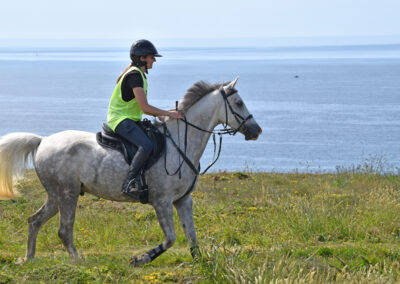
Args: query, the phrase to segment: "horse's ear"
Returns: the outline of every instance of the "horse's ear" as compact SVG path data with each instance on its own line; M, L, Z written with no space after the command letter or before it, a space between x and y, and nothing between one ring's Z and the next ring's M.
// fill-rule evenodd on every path
M236 77L228 86L229 89L233 89L235 86L239 78L240 77Z

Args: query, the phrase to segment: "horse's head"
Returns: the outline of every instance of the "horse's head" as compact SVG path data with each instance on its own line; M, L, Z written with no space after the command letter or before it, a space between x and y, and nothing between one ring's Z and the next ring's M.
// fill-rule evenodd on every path
M219 91L222 96L224 103L223 109L220 113L220 123L226 124L244 135L246 140L256 140L262 132L262 130L253 117L249 112L244 102L240 96L235 88L238 78L238 77L228 84L223 87L221 87Z

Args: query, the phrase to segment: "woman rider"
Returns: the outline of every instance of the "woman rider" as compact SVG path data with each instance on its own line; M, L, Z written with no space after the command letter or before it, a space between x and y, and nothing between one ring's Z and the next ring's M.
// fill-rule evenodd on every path
M122 192L131 196L136 195L140 190L140 182L138 174L151 154L153 146L151 141L136 123L142 119L142 113L155 116L168 116L172 118L178 119L182 118L180 111L168 111L157 108L149 104L147 100L147 80L146 75L151 68L157 57L162 57L158 53L154 45L148 40L139 40L132 44L130 51L131 64L121 73L117 80L117 84L112 95L109 105L107 120L109 125L112 130L133 144L137 147L137 151L132 160L127 177L122 186Z

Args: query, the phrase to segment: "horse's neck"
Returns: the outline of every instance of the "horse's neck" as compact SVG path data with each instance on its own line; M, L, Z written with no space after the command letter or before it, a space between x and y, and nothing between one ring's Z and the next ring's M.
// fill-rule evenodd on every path
M187 121L205 130L212 131L218 123L218 113L220 109L220 104L218 95L214 94L208 94L192 106L186 114ZM187 155L194 165L198 164L203 153L206 147L211 134L197 129L189 125L188 124L187 137ZM185 124L181 120L179 124L180 145L182 150L184 150L184 146ZM173 130L172 137L178 137L177 125L174 120L173 123L169 123L168 127L172 127Z

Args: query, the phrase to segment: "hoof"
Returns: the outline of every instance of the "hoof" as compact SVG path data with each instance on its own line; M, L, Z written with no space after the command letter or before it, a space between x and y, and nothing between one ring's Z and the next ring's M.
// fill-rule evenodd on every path
M85 260L84 256L79 254L75 254L77 255L70 255L69 258L71 262L76 262L78 263Z
M137 267L149 262L148 256L149 255L145 254L140 257L134 256L132 256L130 260L130 264L134 267Z
M22 265L26 263L26 262L30 260L27 258L21 258L21 257L17 259L15 263L15 265Z
M201 254L200 250L198 246L193 246L195 247L191 247L190 250L192 258L195 259L201 258Z

